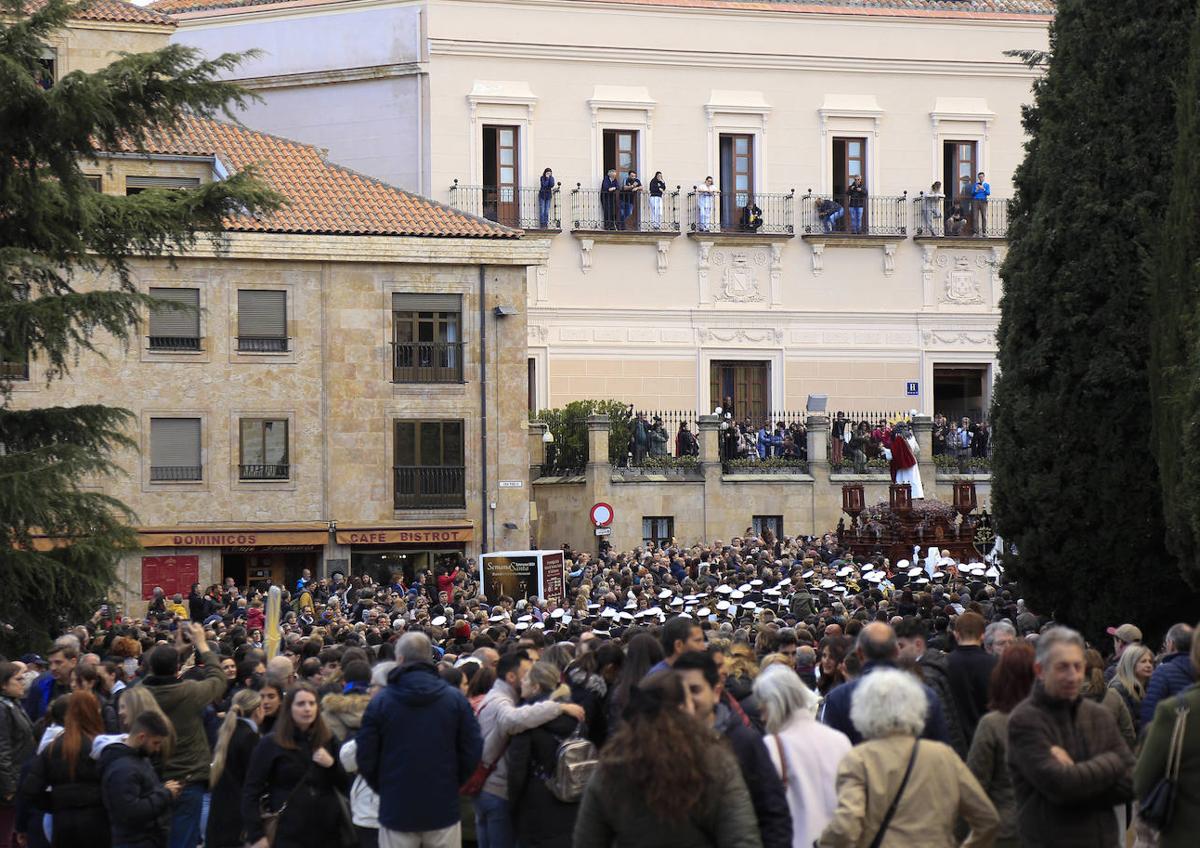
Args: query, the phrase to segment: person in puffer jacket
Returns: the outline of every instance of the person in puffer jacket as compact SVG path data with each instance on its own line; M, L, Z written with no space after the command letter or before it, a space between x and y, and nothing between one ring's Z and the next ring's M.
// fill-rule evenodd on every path
M328 694L323 697L321 703L322 717L339 745L354 737L362 723L362 719L370 699L368 689L372 674L371 668L365 661L351 661L343 670L344 684L341 691Z
M353 823L362 845L377 845L379 824L379 795L370 786L362 775L358 774L356 738L352 735L345 741L339 752L339 759L346 773L355 775L350 794L350 804ZM372 700L383 691L387 684L388 675L397 667L397 663L388 661L378 664L372 671L368 694Z
M1141 703L1141 727L1148 728L1153 719L1155 710L1159 702L1178 694L1196 682L1196 672L1189 657L1193 636L1193 628L1184 623L1177 623L1168 630L1164 642L1164 653L1148 682L1145 695Z
M183 787L178 781L161 782L148 758L161 751L164 742L170 737L171 729L166 719L155 713L145 712L133 719L128 737L102 735L94 741L92 756L100 762L103 801L111 824L113 848L166 848L169 838L172 802Z

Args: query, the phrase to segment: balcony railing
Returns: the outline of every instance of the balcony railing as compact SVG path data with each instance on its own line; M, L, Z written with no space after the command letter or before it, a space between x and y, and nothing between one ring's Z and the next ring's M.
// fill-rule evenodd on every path
M651 198L646 189L631 192L621 191L602 192L597 189L584 189L578 183L571 193L573 230L589 231L642 232L646 233L663 232L680 233L679 203L680 187L658 198Z
M560 189L558 185L545 197L539 188L522 188L506 186L480 186L460 185L456 179L450 189L449 202L452 207L506 226L528 230L546 230L555 231L561 229Z
M151 466L151 481L197 481L202 480L202 466Z
M786 194L775 193L702 191L696 186L688 196L689 233L733 233L794 235L794 189Z
M0 379L15 381L25 381L29 380L29 364L27 360L25 361L0 361Z
M394 504L396 510L407 509L457 508L465 506L465 468L461 466L395 466L394 471Z
M869 195L865 198L852 201L848 195L815 195L811 191L800 199L801 231L806 235L827 235L872 237L883 236L905 236L907 232L907 192L900 196ZM852 202L862 204L853 207Z
M148 336L148 345L150 350L163 351L201 351L201 339L197 337L157 336Z
M1007 239L1009 208L1010 200L997 198L978 200L963 197L949 198L942 196L928 196L922 192L913 202L916 237L946 237L992 239Z
M268 353L287 352L289 348L289 339L285 337L263 336L238 336L237 343L238 352Z
M243 480L285 480L289 478L290 464L255 464L239 466L239 477Z
M461 342L440 343L420 342L393 342L393 383L446 383L463 382L463 346Z

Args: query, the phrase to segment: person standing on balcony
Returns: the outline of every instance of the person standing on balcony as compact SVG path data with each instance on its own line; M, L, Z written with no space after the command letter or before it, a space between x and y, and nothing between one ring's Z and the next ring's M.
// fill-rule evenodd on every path
M832 464L839 467L843 462L844 448L847 440L846 436L848 423L845 418L843 413L839 411L836 416L831 426L831 436Z
M958 225L956 234L966 235L972 220L973 197L974 192L970 176L964 175L961 179L956 210L961 210L962 223Z
M851 232L855 234L861 234L862 230L864 209L867 193L863 179L861 175L855 175L847 191L850 216Z
M927 235L936 235L934 222L942 217L941 213L942 205L945 196L942 190L942 184L939 180L932 183L930 191L924 195L922 206L922 234Z
M548 229L553 193L556 183L551 168L546 167L540 179L540 185L538 197L539 211L539 228L543 230Z
M709 175L697 190L697 201L699 224L699 231L710 231L714 229L713 220L713 214L714 200L716 191L713 178Z
M628 221L634 214L638 206L638 201L643 185L637 175L636 171L630 170L625 180L621 194L621 212L620 229L625 229ZM638 223L635 219L635 230Z
M990 196L990 186L985 180L985 172L979 172L972 190L973 228L976 237L984 237L986 233L988 200Z
M609 169L601 184L601 203L603 218L603 226L605 230L616 230L618 218L618 197L620 186L616 169Z
M689 456L698 456L699 452L699 446L696 437L689 429L687 422L681 422L676 438L676 456L680 457Z
M662 220L663 196L666 189L666 184L661 171L656 171L649 185L649 203L651 219L651 224L654 230L661 230Z

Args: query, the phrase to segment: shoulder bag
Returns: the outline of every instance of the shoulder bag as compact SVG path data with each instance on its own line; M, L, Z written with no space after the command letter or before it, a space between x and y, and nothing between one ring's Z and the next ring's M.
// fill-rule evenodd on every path
M508 746L509 738L506 734L502 746L493 759L491 763L481 760L469 778L459 789L459 795L470 797L477 797L482 791L487 780L495 769L501 758L505 755ZM487 704L480 709L480 716ZM495 732L500 732L498 724Z
M1142 820L1160 832L1169 828L1177 799L1180 766L1182 758L1182 750L1189 708L1182 700L1175 710L1176 716L1166 763L1165 774L1140 801L1139 815Z
M263 834L270 846L274 846L281 817L293 798L302 786L306 783L311 765L309 768L289 793L278 810L274 811L269 810L269 793L259 798L260 820L261 818Z
M920 740L916 739L902 780L898 790L884 816L879 828L870 844L870 848L880 848L880 847L904 793L910 778L916 758Z

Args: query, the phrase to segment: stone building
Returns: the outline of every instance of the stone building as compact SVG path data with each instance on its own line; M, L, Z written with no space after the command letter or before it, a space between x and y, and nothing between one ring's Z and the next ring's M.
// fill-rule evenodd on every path
M260 47L265 52L235 73L265 99L248 113L250 125L328 147L335 160L515 227L548 246L547 262L530 269L528 347L531 409L584 398L616 398L642 407L707 412L729 397L739 418L804 408L809 394L828 395L830 409L908 409L979 418L990 404L1011 176L1024 151L1020 112L1037 74L1007 51L1046 49L1054 0L755 0L420 0L368 3L333 0L161 0L153 5L179 23L173 38L211 53ZM611 167L620 183L635 169L647 191L601 196L601 181ZM561 185L542 209L538 181L547 166ZM660 170L666 179L661 201L648 197L651 177ZM974 179L982 171L991 191L987 200L975 200ZM854 176L862 176L866 200L849 190ZM714 194L700 189L711 175Z
M66 380L47 383L38 361L7 363L14 408L101 402L133 411L137 450L117 457L124 473L115 480L89 481L133 508L145 550L122 563L122 600L132 606L155 585L186 592L191 582L294 582L302 569L371 571L381 578L496 547L526 547L529 515L525 348L527 268L546 261L546 244L519 239L519 232L421 198L329 162L320 149L222 122L192 117L141 154L114 150L83 166L101 192L116 194L198 185L254 164L261 178L289 200L270 218L231 217L218 252L203 241L179 260L136 259L135 278L145 292L189 308L154 307L129 348L100 339L100 356L83 355ZM117 51L165 46L173 25L159 14L104 1L69 26L57 41L54 72L101 67Z

